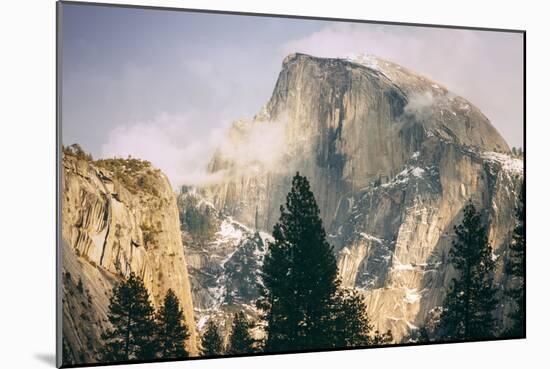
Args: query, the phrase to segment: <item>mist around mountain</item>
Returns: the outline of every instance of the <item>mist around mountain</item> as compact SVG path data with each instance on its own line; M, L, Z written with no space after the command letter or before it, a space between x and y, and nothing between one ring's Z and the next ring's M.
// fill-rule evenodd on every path
M521 337L525 336L524 269L525 233L523 151L512 149L478 108L440 84L389 61L362 54L338 59L291 53L284 61L271 98L255 117L234 122L208 164L202 184L186 184L174 190L168 178L144 158L118 158L95 160L77 145L64 148L62 161L63 345L65 363L72 364L112 361L133 361L192 356L288 351ZM118 325L126 308L135 304L141 307L128 326Z

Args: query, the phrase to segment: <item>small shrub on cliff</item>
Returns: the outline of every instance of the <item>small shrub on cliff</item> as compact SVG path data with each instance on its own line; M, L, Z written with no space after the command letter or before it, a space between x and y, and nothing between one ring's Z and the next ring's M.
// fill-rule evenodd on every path
M150 226L144 223L140 225L140 226L143 236L144 245L147 250L150 245L156 246L154 247L158 246L157 242L157 238L160 233L160 231L156 228Z
M390 329L385 332L381 332L377 330L376 330L370 342L371 345L385 345L389 344L393 342L393 335Z
M71 155L74 156L79 159L88 161L92 161L93 159L91 154L85 152L79 144L75 143L67 147L63 146L62 148L62 152L67 155Z
M96 166L109 170L120 183L129 191L134 194L141 192L152 194L154 196L159 196L159 192L157 188L158 182L157 177L161 172L157 169L152 169L150 162L129 157L125 159L119 158L101 159L94 162Z
M422 326L416 329L412 329L409 334L405 337L404 338L402 342L407 343L427 343L431 342L430 333L428 329L426 326Z
M80 277L77 285L77 290L81 293L83 293L84 290L83 287L82 279Z
M524 155L523 149L520 147L512 147L511 153L512 151L512 157L519 158L519 159L523 159Z

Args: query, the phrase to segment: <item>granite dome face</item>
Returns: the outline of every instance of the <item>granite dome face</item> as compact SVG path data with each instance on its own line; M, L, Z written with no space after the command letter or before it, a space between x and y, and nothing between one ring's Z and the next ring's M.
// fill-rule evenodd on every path
M469 199L485 211L484 216L488 220L490 241L501 270L506 254L509 233L514 221L513 212L522 175L522 161L511 157L508 145L486 117L473 104L449 91L442 85L393 63L375 57L360 55L342 59L320 58L302 54L291 54L285 58L271 98L253 119L236 122L228 133L224 147L239 147L264 129L268 138L274 127L282 127L283 137L276 160L266 164L260 160L242 162L220 148L211 161L209 170L225 179L221 183L203 188L200 192L215 208L247 226L260 231L270 232L279 215L279 206L283 203L293 175L298 170L310 180L331 243L336 249L343 284L363 290L369 302L369 314L379 329L391 328L398 340L426 321L431 312L441 304L454 273L446 257L451 244L452 227L460 220L461 210ZM502 326L507 324L503 316L507 306L502 306L500 313ZM498 279L506 278L500 270Z

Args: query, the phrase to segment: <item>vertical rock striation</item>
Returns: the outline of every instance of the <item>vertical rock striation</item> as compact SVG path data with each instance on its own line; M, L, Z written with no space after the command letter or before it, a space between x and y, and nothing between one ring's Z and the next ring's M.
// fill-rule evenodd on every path
M93 162L65 153L62 162L62 244L64 281L63 304L63 327L66 349L73 353L74 362L81 363L98 361L97 352L101 345L100 334L104 327L108 309L108 300L114 285L131 272L141 276L156 309L162 302L167 290L171 288L180 300L191 336L186 345L192 355L197 355L197 339L190 285L181 237L179 219L175 196L168 180L162 173L145 162L119 159ZM84 292L75 289L81 279Z

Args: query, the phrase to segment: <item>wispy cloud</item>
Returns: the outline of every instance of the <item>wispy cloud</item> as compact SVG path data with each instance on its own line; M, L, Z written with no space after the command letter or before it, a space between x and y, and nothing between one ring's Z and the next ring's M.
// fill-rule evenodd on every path
M434 98L434 96L429 92L413 95L409 100L407 104L404 109L405 114L408 115L415 116L418 121L424 121L428 119L432 116L433 112L433 108L434 104L438 98Z
M235 123L224 140L220 144L218 153L223 159L232 163L232 172L225 175L241 175L259 171L268 167L270 171L279 171L284 164L285 154L287 153L286 136L286 121L240 121Z
M153 120L117 126L109 132L106 143L101 146L101 157L126 157L130 156L147 160L166 174L175 188L183 184L200 186L215 183L230 176L238 176L255 172L267 167L275 171L280 168L286 153L285 122L261 121L239 121L232 123L228 121L220 126L205 133L200 129L200 125L193 117L162 114ZM228 162L233 164L230 168L211 173L208 168L215 153Z
M125 157L129 156L146 159L166 174L171 181L173 186L177 187L182 184L205 184L217 179L211 174L207 173L207 166L212 157L214 151L219 145L223 136L224 128L212 129L207 136L200 132L198 123L188 116L179 116L167 114L161 114L155 119L151 121L133 123L116 127L109 132L106 143L101 146L102 157Z

